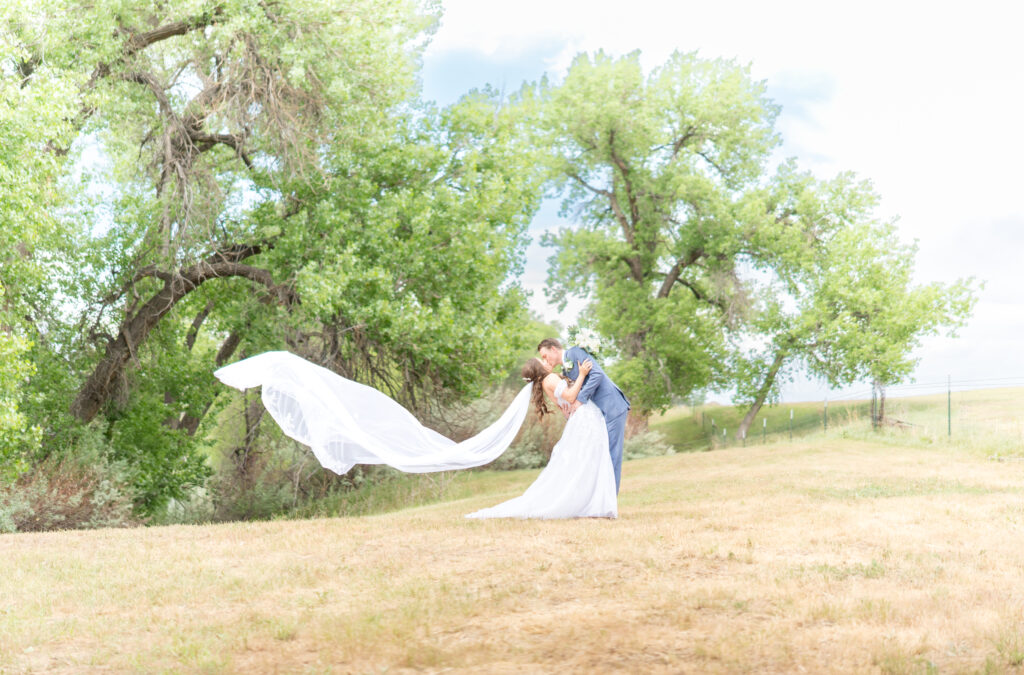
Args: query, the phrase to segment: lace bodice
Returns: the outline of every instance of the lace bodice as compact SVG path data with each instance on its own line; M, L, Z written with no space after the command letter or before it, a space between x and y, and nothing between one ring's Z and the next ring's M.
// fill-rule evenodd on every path
M562 397L562 393L566 391L568 385L565 380L560 380L555 389L555 402L561 410L566 418L570 416L572 408L570 403Z
M556 402L560 407L569 405L569 403L562 397L562 393L568 388L567 382L561 379L557 386L556 384L555 392Z

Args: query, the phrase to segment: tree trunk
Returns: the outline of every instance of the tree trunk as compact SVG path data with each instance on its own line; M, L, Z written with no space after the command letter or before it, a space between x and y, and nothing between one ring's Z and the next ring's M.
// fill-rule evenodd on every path
M218 277L241 276L263 284L278 295L279 300L286 304L294 303L295 297L292 290L275 285L269 271L241 264L240 261L261 252L260 246L234 246L218 252L201 262L172 274L151 269L140 271L137 280L149 276L164 279L164 286L132 316L128 317L121 325L116 339L108 343L105 354L80 389L71 407L71 413L84 422L91 421L116 390L118 383L124 378L127 365L135 357L137 348L144 343L152 330L176 304L206 281Z
M232 456L239 485L246 490L250 489L254 483L254 478L257 474L256 470L260 460L259 456L255 451L255 444L261 429L261 423L265 411L259 394L254 394L253 398L249 400L250 392L243 392L243 410L245 425L245 436L242 443L233 450Z
M873 381L872 400L872 422L874 427L879 427L885 423L885 389L883 384L879 380Z
M884 424L885 420L885 388L881 383L877 383L878 388L879 392L879 405L878 409L879 419L879 424Z
M649 414L642 414L638 411L630 410L627 414L625 433L625 438L630 438L636 435L646 432L648 430Z
M750 408L742 420L736 433L736 438L740 440L744 439L757 414L763 405L773 385L779 371L787 355L787 351L783 349L778 352L763 381Z

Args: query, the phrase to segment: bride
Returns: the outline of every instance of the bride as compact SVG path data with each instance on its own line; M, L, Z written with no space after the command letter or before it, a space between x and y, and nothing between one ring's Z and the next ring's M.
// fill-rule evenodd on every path
M497 505L466 515L471 518L495 518L506 517L529 518L617 517L617 503L614 474L608 447L608 439L604 416L592 400L573 411L573 404L592 365L589 359L579 365L579 376L573 384L553 373L550 365L536 357L527 362L522 369L522 376L531 383L532 391L531 399L540 418L549 413L544 394L554 401L568 419L561 438L554 447L549 463L523 495Z
M552 373L550 366L532 358L523 368L523 376L528 382L498 420L475 436L457 443L420 424L412 414L384 393L348 379L287 351L264 352L216 370L215 375L225 384L240 389L261 386L263 404L285 434L309 446L323 467L342 475L356 464L387 464L405 472L433 472L482 466L496 459L514 440L532 402L539 416L547 413L544 392L570 417L547 467L521 497L468 515L475 518L511 517L528 518L617 517L614 475L609 454L605 421L599 409L591 402L571 411L591 363L581 364L581 374L572 385Z

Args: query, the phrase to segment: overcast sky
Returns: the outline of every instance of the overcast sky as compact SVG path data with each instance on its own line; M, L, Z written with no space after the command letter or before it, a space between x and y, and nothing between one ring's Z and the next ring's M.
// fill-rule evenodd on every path
M880 218L898 217L903 239L918 242L917 277L922 282L973 276L986 283L972 320L957 340L933 337L921 347L918 383L979 381L987 386L1002 383L1024 385L1024 300L1020 294L1024 273L1024 59L1024 4L1013 2L765 2L709 2L533 0L443 0L443 20L424 57L424 96L445 106L472 88L490 84L510 90L544 75L560 80L576 53L601 49L618 56L639 48L645 69L657 67L674 51L698 50L701 56L732 58L750 67L755 78L767 81L769 95L783 107L777 126L785 141L781 153L823 178L848 169L872 180L882 199ZM545 319L571 323L578 306L561 315L545 302L542 290L550 250L532 244L522 285L533 292L532 306ZM828 390L811 381L798 381L784 388L784 400L821 399ZM532 236L567 223L557 218L557 204L546 203L529 228ZM832 397L864 390L860 385Z

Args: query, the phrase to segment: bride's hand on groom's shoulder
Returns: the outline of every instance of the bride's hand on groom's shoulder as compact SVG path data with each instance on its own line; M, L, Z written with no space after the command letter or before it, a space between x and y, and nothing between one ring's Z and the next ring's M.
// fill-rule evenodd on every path
M579 377L585 377L591 371L593 367L593 363L590 359L586 359L586 360L579 364Z

